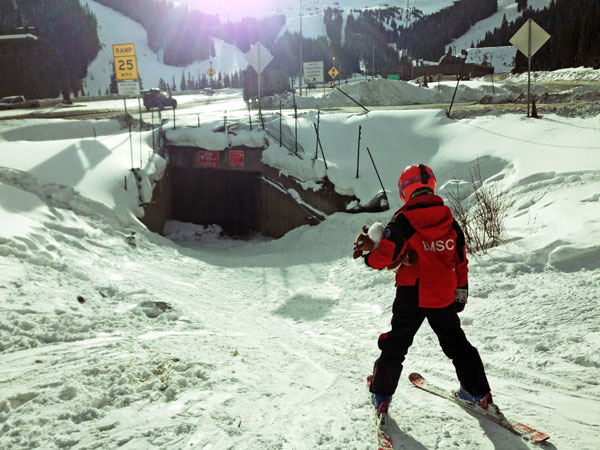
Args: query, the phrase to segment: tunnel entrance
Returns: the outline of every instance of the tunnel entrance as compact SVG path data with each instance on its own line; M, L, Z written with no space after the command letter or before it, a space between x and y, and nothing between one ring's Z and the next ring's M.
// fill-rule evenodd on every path
M238 237L245 237L257 233L276 238L301 225L314 225L324 220L328 215L338 211L347 211L347 205L358 199L337 193L333 184L327 179L320 181L320 190L306 189L301 180L282 174L280 170L262 164L262 149L239 146L216 152L196 147L167 144L163 149L163 155L168 162L164 177L155 185L152 201L144 206L144 216L141 220L151 231L162 233L165 223L168 219L203 225L220 225L226 233Z
M173 195L170 218L179 221L204 225L217 224L221 226L227 234L237 236L246 236L261 229L260 211L261 187L261 173L251 171L246 172L209 169L200 169L176 167L170 167L172 188L177 195Z

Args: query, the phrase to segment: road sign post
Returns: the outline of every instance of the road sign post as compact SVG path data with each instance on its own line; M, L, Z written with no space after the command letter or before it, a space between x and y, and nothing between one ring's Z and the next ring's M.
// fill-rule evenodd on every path
M245 58L248 62L255 70L258 76L258 94L259 112L261 107L261 73L270 63L273 59L272 55L267 48L266 48L259 42L255 43L257 44L252 45L250 50L245 54Z
M328 71L328 73L333 81L337 76L339 73L339 72L335 66Z
M530 117L531 91L531 61L532 57L547 41L551 36L532 19L528 19L522 27L510 38L509 42L528 58L528 94L527 117Z
M123 96L125 115L127 118L127 111L126 96L137 96L140 116L140 127L141 125L141 104L139 98L140 93L139 82L139 77L134 43L128 43L126 44L115 44L112 46L113 50L113 58L114 62L115 76L118 82L118 94ZM131 125L129 125L129 133L132 169L133 171L133 147L131 133ZM140 168L142 164L141 149L141 140L140 143Z
M128 44L113 44L113 54L116 78L118 81L129 80L138 80L139 76L137 66L137 60L135 50L135 46L132 42Z
M140 97L140 84L138 80L126 80L122 81L118 81L118 94L122 96L136 97Z
M210 94L212 98L213 88L213 78L217 72L213 69L212 64L212 60L210 63L210 66L205 73L210 77Z
M314 83L315 87L317 83L324 83L324 76L323 61L316 61L312 62L303 62L303 73L304 83L307 88L310 83Z

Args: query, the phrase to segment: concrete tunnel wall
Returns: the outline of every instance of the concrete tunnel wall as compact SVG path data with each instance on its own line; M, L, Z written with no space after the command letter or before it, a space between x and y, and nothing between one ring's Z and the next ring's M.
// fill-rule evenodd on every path
M341 211L355 198L335 193L333 185L327 180L320 191L304 190L298 182L291 177L280 175L278 170L261 164L262 148L237 147L227 150L212 152L196 147L167 145L164 150L168 165L165 175L155 187L151 204L145 207L145 215L142 221L151 231L162 233L165 221L169 219L205 225L218 224L228 233L237 236L246 236L255 231L271 237L280 237L296 227L307 224L316 225L324 216L301 206L285 191L291 188L295 189L306 203L325 214Z

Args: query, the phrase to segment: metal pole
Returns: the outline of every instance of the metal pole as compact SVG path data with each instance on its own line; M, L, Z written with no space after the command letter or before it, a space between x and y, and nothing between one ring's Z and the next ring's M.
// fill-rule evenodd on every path
M297 155L298 151L298 137L297 124L298 120L297 113L297 109L295 99L295 93L293 92L294 111L295 125L295 152Z
M141 103L140 96L138 96L139 119L139 128L140 148L140 168L142 168L142 116Z
M528 93L527 100L528 98L527 109L527 117L530 117L530 95L531 63L531 52L532 30L532 19L528 19Z
M345 96L351 100L367 112L367 113L370 112L367 108L354 99L342 90L341 89L339 86L335 86L335 84L333 84L333 87L339 91Z
M300 30L299 34L300 46L300 76L299 80L300 96L302 96L303 74L303 44L302 23L302 0L300 0Z
M379 180L383 192L387 202L387 199L388 201L386 192L381 179L380 177L374 161L370 150L368 146L367 149L369 156L371 160L377 176Z
M133 170L134 163L133 162L133 148L132 143L131 128L131 124L128 124L129 135L130 147L131 166L131 170Z
M158 112L159 128L158 143L158 147L159 151L161 150L162 142L162 130L163 132L162 125L162 114L159 108Z
M259 44L257 47L257 52L258 68L257 72L258 80L258 96L259 112L260 114L261 106L261 81L260 77L261 73L260 68L261 68L260 55L260 50L261 46Z
M328 168L322 146L319 136L319 133L315 123L313 123L314 128L317 135L317 141L323 157L325 168L327 171L328 169Z
M456 94L459 84L462 78L462 75L464 67L466 61L466 57L465 57L462 62L460 71L459 75L453 96L448 110L446 114L448 118L450 115L452 107Z
M249 120L250 131L252 131L252 122L250 106L250 101L248 101L248 104Z
M281 148L282 146L282 105L281 96L279 99L279 114L280 118L279 123L279 144Z
M375 67L375 40L373 40L373 44L372 59L372 80L374 79Z
M320 109L318 109L318 117L316 131L317 131L316 142L315 160L318 159L318 153L319 137L318 133L320 125Z
M226 148L230 148L229 140L228 135L227 117L227 113L225 110L224 118L224 122L225 140Z
M356 177L358 180L359 176L359 166L360 148L361 134L361 130L362 126L360 124L359 127L358 140L357 159L357 166Z
M154 117L153 110L151 110L151 117L152 135L152 151L156 153L155 145L154 128Z
M263 130L265 130L264 119L262 112L263 111L259 109L259 117L261 124Z

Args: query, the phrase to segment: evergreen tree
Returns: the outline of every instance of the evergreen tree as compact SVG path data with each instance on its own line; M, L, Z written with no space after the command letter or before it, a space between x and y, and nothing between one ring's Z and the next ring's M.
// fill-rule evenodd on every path
M202 73L201 76L199 85L199 89L204 89L208 87L208 81L207 77L205 73Z
M188 89L185 77L185 73L183 70L180 83L180 91L185 91Z
M511 36L530 18L547 31L551 36L550 40L538 51L532 60L532 70L556 70L562 68L582 65L596 68L600 67L600 45L597 38L600 33L600 6L597 0L552 0L547 8L537 11L530 9L525 10L522 16L510 22L503 20L501 27L487 33L484 39L478 43L479 47L507 45ZM521 52L517 52L515 71L520 72L527 70L527 59Z
M110 79L109 91L111 94L115 94L118 93L118 88L117 81L116 77L114 73L112 73Z
M81 81L86 75L89 64L96 56L100 48L100 44L97 33L97 21L87 5L82 7L78 0L21 0L17 2L10 0L1 0L0 5L0 33L14 33L18 26L28 27L28 32L38 37L34 44L15 43L16 56L8 57L0 57L0 96L18 92L30 97L56 97L62 88L64 94L81 91Z

